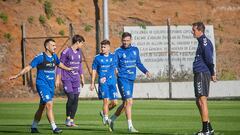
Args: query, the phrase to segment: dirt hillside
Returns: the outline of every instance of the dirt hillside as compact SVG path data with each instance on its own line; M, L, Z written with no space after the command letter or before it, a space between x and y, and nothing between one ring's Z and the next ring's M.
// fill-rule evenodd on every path
M9 82L8 77L19 72L22 66L21 43L21 25L25 23L26 33L26 37L37 37L69 35L69 24L72 23L74 28L74 33L83 35L88 45L83 49L86 56L86 61L90 64L96 52L96 38L99 36L102 40L102 0L14 0L0 0L0 46L0 97L21 97L33 95L30 88L22 86L22 78ZM120 44L119 36L123 29L123 26L149 25L149 26L166 25L166 19L171 18L172 25L186 25L196 21L202 21L206 24L210 24L214 26L215 39L217 54L217 64L218 78L223 79L240 79L240 36L239 32L240 26L240 0L203 0L199 1L195 0L108 0L109 7L110 35L110 39L112 43L112 51ZM27 54L27 64L37 54L43 49L43 43L44 39L40 39L34 40L28 39L26 52ZM70 42L66 38L56 39L58 45L57 54ZM100 34L95 33L99 30Z

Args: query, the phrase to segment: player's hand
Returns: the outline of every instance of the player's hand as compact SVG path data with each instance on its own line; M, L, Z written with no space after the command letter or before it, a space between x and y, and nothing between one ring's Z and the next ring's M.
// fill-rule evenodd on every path
M217 82L217 78L216 75L212 75L214 76L211 76L211 80L214 82Z
M106 82L106 77L104 77L100 79L100 83L102 83L102 84Z
M57 78L55 82L55 86L57 89L60 85L60 80L58 79Z
M149 79L153 76L149 73L151 72L146 72L147 79L148 77Z
M74 69L68 67L69 68L66 70L71 71Z
M84 87L85 83L85 81L83 80L81 80L81 84L82 88Z
M93 91L95 87L94 88L94 84L91 84L90 86L90 90Z
M13 80L17 78L18 76L19 75L15 75L10 77L9 76L9 80Z

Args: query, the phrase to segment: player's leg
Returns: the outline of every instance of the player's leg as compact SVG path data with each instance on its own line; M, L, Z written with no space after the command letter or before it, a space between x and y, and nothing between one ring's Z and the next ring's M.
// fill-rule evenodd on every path
M110 111L117 106L117 101L118 95L116 86L116 82L114 80L113 83L108 87L110 87L109 92L110 90L110 102L108 106L109 110Z
M209 134L213 134L214 130L213 130L209 121L208 110L207 99L209 92L210 75L208 74L203 73L199 73L194 75L194 84L196 100L196 104L199 110L201 118L202 124L202 130L196 134L200 134L204 133Z
M103 83L99 83L99 87L98 96L100 100L101 98L103 102L102 109L100 112L100 115L102 119L103 124L106 125L108 120L108 115L109 111L108 107L109 101L109 87L107 83L107 82Z
M126 94L130 93L126 101L126 107L125 111L128 123L128 128L129 132L137 132L139 131L135 129L132 122L132 112L133 98L132 99L133 95L133 91L134 81L128 80L129 88L129 92Z
M67 97L66 110L66 123L65 121L66 126L71 126L71 120L72 108L74 101L74 94L72 93L66 93Z
M77 111L78 105L79 93L75 94L73 94L73 103L71 107L73 107L71 109L70 118L70 122L71 126L76 127L78 126L74 123L74 121L75 115Z
M64 89L64 93L65 92L67 97L66 108L66 116L65 125L67 126L71 126L71 120L70 116L71 114L72 108L74 97L72 85L71 81L67 80L63 80L65 81L62 81Z
M110 111L116 107L118 102L116 101L118 100L111 100L108 106L109 110Z
M38 129L37 128L39 122L40 122L43 112L45 108L45 104L39 104L38 110L36 112L34 116L34 119L31 126L31 133L39 133Z

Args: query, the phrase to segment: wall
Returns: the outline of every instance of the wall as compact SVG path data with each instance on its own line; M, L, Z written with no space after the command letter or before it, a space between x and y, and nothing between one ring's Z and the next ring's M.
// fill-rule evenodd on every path
M167 82L164 82L160 83L135 83L134 88L134 98L168 98L169 96L168 84ZM210 87L210 93L209 97L214 98L218 98L227 97L231 98L232 97L240 97L240 80L236 80L238 81L219 81L215 83L211 82ZM173 82L172 85L172 97L175 98L194 98L194 93L193 82ZM86 84L82 90L80 96L80 97L87 98L96 98L97 96L95 90L94 91L90 91L89 89L90 85Z

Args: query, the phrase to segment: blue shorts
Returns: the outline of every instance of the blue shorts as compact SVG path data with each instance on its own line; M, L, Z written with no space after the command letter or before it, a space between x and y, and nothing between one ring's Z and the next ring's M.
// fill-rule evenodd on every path
M135 81L124 78L119 78L117 79L119 91L121 95L123 100L125 100L133 97L133 86L134 82Z
M50 101L52 101L52 99L54 96L54 88L47 87L46 85L36 85L37 91L40 97L40 104L44 104Z
M118 98L117 94L118 96L116 85L116 80L114 79L106 79L108 80L104 83L99 83L98 91L98 95L99 99L109 98L107 99L111 100L114 100Z

